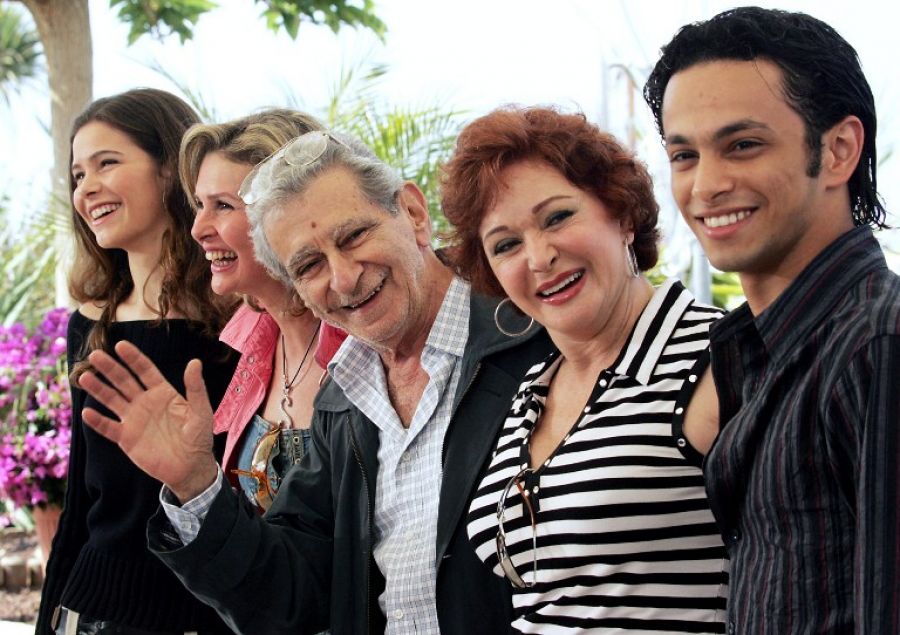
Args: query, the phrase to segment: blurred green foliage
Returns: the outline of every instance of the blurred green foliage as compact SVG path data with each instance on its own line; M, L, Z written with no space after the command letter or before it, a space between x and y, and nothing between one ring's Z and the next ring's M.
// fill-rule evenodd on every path
M276 32L283 28L293 39L297 38L301 21L306 20L313 24L324 24L336 33L342 25L367 28L383 40L387 27L374 13L374 0L255 0L256 4L263 6L261 15L270 29ZM182 43L192 38L194 28L202 15L217 8L218 4L211 0L109 0L110 8L118 8L118 18L130 26L128 44L132 44L145 34L161 39L171 34L177 35Z
M0 200L0 223L4 227L0 232L0 323L7 327L18 320L30 328L39 323L44 314L54 306L54 273L59 252L56 243L57 232L66 232L68 224L61 214L48 209L29 218L21 224L11 222L10 201L5 197Z
M22 12L8 4L0 4L0 97L9 105L11 94L19 91L28 81L39 77L42 71L40 39L35 29L26 21Z

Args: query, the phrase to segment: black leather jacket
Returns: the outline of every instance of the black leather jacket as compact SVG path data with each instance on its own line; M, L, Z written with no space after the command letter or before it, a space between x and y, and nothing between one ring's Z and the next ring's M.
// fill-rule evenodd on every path
M385 620L377 602L385 582L373 558L375 488L377 472L378 430L345 396L335 382L329 382L316 398L311 450L307 459L287 476L273 505L264 518L257 517L230 488L222 488L196 540L181 548L162 510L150 521L149 532L150 547L196 595L216 608L237 631L246 635L315 633L328 626L334 634L384 632ZM515 340L499 333L492 320L495 301L473 293L470 315L470 328L453 415L444 441L442 486L438 506L437 563L437 608L442 635L496 634L508 631L512 613L508 581L495 576L477 558L467 538L465 520L471 497L486 466L516 390L527 369L549 353L551 344L543 329L535 328Z

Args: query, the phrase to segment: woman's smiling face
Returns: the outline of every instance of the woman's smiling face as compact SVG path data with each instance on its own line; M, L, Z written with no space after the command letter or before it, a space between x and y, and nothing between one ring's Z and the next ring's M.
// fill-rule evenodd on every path
M104 122L92 121L79 128L73 139L71 171L75 188L72 194L74 208L95 236L99 246L105 249L116 248L131 252L157 254L161 246L162 235L169 224L163 202L165 179L157 162L124 132Z
M523 161L504 168L500 174L501 187L493 204L482 217L479 232L490 267L504 290L517 307L546 327L549 333L577 339L591 338L601 331L615 313L631 278L628 270L625 245L632 239L596 196L573 185L556 169L540 161Z
M261 286L273 281L262 264L255 259L245 206L237 193L243 179L249 172L252 166L232 161L219 152L211 152L204 157L198 172L194 196L196 215L191 234L202 247L210 264L212 275L211 283L213 291L220 295L237 293L255 296Z

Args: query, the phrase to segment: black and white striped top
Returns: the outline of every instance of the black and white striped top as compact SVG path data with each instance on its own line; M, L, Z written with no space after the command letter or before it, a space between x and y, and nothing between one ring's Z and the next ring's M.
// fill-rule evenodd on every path
M533 587L514 591L515 630L527 633L565 632L662 633L723 633L728 576L725 550L706 498L699 456L680 434L683 414L708 359L708 325L722 315L718 309L698 304L680 283L672 279L657 289L638 321L617 361L600 375L584 412L552 456L524 481L537 510L537 581ZM468 531L478 556L499 575L503 574L496 555L497 505L504 486L529 462L528 441L545 403L548 387L561 359L558 351L529 371L515 398L491 464L473 500L468 520ZM533 581L532 527L515 486L508 496L505 514L506 545L517 571L527 584Z

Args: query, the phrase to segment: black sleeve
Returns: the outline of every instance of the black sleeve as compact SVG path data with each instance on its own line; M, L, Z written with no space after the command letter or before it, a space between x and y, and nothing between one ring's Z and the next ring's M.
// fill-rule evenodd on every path
M90 504L84 480L86 456L83 424L80 416L86 393L72 386L72 432L65 498L58 529L53 541L44 581L35 635L53 635L51 623L53 613L58 606L70 573L81 550L88 538L86 518ZM76 312L70 318L67 333L67 359L69 372L76 362L81 360L83 342L92 323Z
M189 590L216 610L235 632L249 635L259 633L262 619L269 635L318 633L329 625L333 527L330 454L323 427L314 423L310 451L302 464L289 473L268 513L262 518L241 502L241 497L226 483L215 499L195 540L185 546L178 544L164 511L159 510L148 525L149 548L170 567Z

